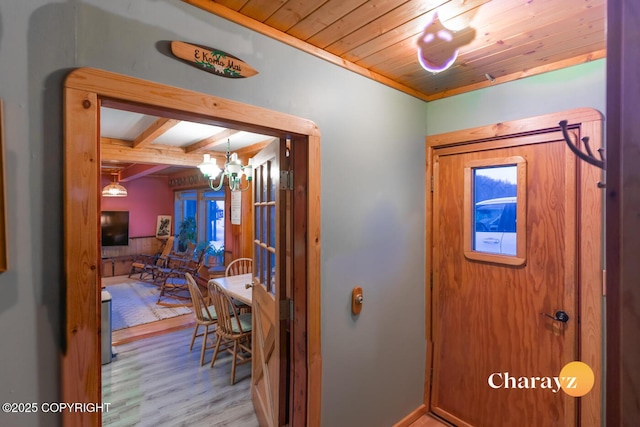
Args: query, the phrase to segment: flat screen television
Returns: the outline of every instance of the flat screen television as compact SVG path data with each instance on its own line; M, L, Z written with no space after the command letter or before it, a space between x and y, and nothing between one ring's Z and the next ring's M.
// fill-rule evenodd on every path
M112 246L127 246L129 239L129 211L101 211L101 241L103 247Z

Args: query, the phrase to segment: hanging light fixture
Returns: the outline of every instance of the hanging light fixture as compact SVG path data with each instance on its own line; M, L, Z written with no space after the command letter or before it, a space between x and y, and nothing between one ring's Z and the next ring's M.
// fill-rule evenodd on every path
M117 181L119 181L119 172L111 172L113 182L105 186L102 191L102 197L127 197L127 192L126 188L119 184Z
M252 169L251 162L246 166L241 163L238 158L237 153L230 153L230 142L228 139L227 143L226 160L224 165L224 169L220 169L217 164L216 159L212 159L210 154L204 154L204 162L198 166L201 172L206 176L209 181L209 185L212 190L217 191L221 189L224 184L225 176L227 179L228 185L231 191L245 191L249 188L252 177ZM243 188L241 188L241 181L243 174L246 178L248 184ZM221 174L218 185L214 186L213 181Z

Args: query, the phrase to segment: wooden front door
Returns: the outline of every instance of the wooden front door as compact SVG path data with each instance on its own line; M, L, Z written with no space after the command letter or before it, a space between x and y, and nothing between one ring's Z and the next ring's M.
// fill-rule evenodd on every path
M285 163L281 156L285 151L284 140L275 140L253 158L255 182L253 186L254 198L254 248L252 308L253 316L252 351L253 349L251 396L261 426L275 427L286 424L286 382L288 367L286 346L285 313L285 273L284 238L287 227L286 221L287 215L280 211L284 191L280 189L280 169Z
M433 342L430 410L455 425L474 426L575 426L577 422L576 399L565 394L554 381L565 364L578 359L577 224L576 208L577 160L566 146L558 130L534 134L433 149L432 292L432 338ZM500 181L517 183L510 193L495 193ZM514 167L514 181L493 172ZM488 191L480 195L483 175L491 177Z

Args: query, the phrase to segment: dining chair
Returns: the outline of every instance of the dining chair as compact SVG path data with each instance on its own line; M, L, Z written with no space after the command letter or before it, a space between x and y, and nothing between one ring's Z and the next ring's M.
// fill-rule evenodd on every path
M250 273L252 273L252 258L246 258L238 258L231 262L227 267L225 271L225 277ZM246 313L251 311L251 307L239 301L234 299L234 304L240 308L241 313Z
M209 304L202 294L199 287L194 278L190 273L185 273L184 275L188 284L189 291L192 301L192 309L195 319L195 325L190 345L190 352L193 348L196 337L203 336L200 359L200 366L204 365L204 356L207 349L215 348L213 341L210 342L209 337L211 334L215 338L215 331L208 328L217 326L217 312L214 306ZM198 334L199 326L204 326L204 331ZM220 340L215 340L216 344Z
M244 274L248 273L252 273L252 258L237 258L230 263L227 267L225 271L225 276L228 277L228 276Z
M238 307L233 303L232 299L225 288L212 279L208 284L210 298L216 310L218 321L216 329L217 339L211 365L212 368L220 351L226 351L232 354L231 385L235 384L236 365L243 364L251 361L252 352L251 347L252 317L251 313L241 313Z

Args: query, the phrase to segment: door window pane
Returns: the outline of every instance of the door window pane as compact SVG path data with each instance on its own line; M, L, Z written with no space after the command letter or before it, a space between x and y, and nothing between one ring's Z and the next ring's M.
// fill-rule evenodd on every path
M526 200L527 164L525 159L519 155L500 158L470 160L465 163L464 172L465 181L464 194L464 212L463 223L464 237L463 248L465 257L476 260L517 266L526 263L526 244L527 240L526 219Z
M505 165L505 166L474 168L473 173L474 214L473 223L475 229L473 235L473 250L483 252L514 256L516 255L517 187L517 165Z

